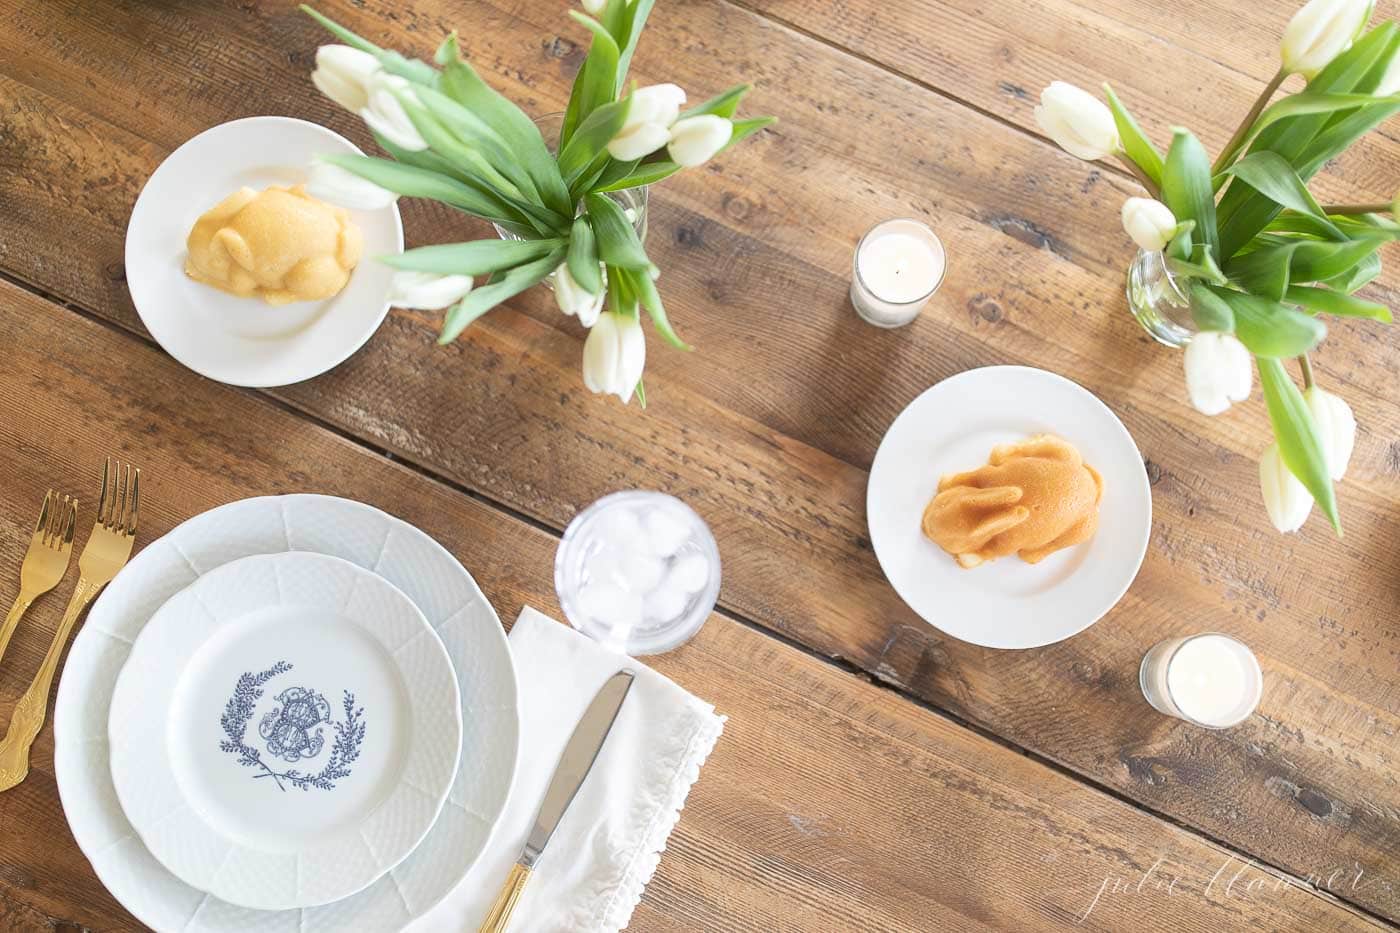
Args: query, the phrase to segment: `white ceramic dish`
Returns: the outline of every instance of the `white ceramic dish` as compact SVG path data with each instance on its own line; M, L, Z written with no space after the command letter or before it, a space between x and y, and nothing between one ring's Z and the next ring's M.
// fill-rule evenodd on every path
M102 593L70 648L55 706L55 770L64 810L74 836L109 892L142 922L158 931L183 930L192 933L315 933L398 930L439 903L468 872L485 849L509 796L519 752L518 697L508 643L496 614L460 563L423 531L371 507L331 496L297 495L236 501L191 519L144 548ZM454 664L462 702L463 745L455 781L433 829L407 859L361 893L321 907L262 912L235 906L180 881L157 861L138 837L119 805L109 767L108 718L115 681L140 631L159 607L205 573L248 555L304 550L341 557L384 578L413 600L442 640Z
M115 687L109 719L110 762L118 800L148 849L178 878L227 902L263 911L326 905L365 888L406 857L434 824L455 775L462 733L459 690L444 645L411 600L377 575L335 557L303 552L250 556L207 573L160 608L139 634Z
M185 366L215 381L250 387L280 386L312 378L343 362L366 342L387 315L391 270L373 257L403 251L402 225L396 204L376 211L350 211L364 238L363 257L343 290L329 300L272 307L256 299L236 297L189 279L184 272L186 238L197 217L243 185L257 189L303 183L312 158L320 154L360 152L356 146L329 129L294 118L268 116L239 119L210 128L188 140L163 161L142 189L130 218L125 245L125 271L132 300L146 328L168 353Z
M1057 374L1025 367L999 366L966 371L927 389L896 418L879 446L869 477L867 514L872 543L884 573L903 600L931 625L961 640L992 648L1031 648L1066 639L1093 624L1119 601L1135 577L1145 555L1151 527L1151 492L1141 454L1121 421L1095 395ZM1104 479L1099 528L1091 540L1030 565L1013 556L966 570L923 535L919 524L943 474L983 466L993 446L1041 433L1053 433L1073 443Z

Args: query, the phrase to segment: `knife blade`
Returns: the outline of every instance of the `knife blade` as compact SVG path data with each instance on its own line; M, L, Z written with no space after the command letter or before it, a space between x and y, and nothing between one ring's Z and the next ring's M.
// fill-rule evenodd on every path
M548 844L556 828L592 767L634 680L634 672L625 669L611 676L592 700L576 726L561 755L554 775L543 797L533 826L521 855L520 863L527 868L532 868Z
M561 755L554 774L540 804L533 827L517 862L512 866L502 891L479 929L479 933L504 933L537 862L593 765L613 725L617 715L632 685L635 675L633 671L624 669L611 676L595 696L578 722Z

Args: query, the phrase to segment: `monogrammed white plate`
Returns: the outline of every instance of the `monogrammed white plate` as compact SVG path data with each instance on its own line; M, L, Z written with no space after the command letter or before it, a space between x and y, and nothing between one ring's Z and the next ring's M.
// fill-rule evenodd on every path
M1031 648L1063 640L1090 626L1116 604L1133 581L1145 555L1151 528L1151 493L1141 454L1120 419L1092 393L1056 374L1028 367L996 366L962 372L924 391L896 418L879 446L869 477L867 514L872 544L883 571L902 599L931 625L961 640L991 648ZM943 474L982 467L994 446L1045 432L1073 443L1104 480L1097 533L1089 541L1053 554L1033 566L1013 556L965 569L921 533L921 517Z
M64 810L75 838L107 889L142 922L158 931L201 933L312 933L398 931L439 903L473 866L486 847L509 796L519 752L518 696L507 639L495 613L461 563L424 532L371 506L327 496L293 495L240 500L196 516L142 549L103 592L69 650L55 707L55 769ZM459 684L464 730L456 780L433 829L406 860L360 893L325 906L264 912L236 906L180 881L149 852L123 813L112 782L107 737L110 705L116 678L142 628L161 605L204 574L246 555L304 551L336 555L382 576L414 601L448 648Z
M109 719L112 775L122 808L151 853L181 880L231 903L265 911L315 906L348 896L368 886L407 856L433 825L451 787L460 748L462 725L458 689L446 649L412 601L382 578L339 558L303 552L246 557L207 574L168 601L142 630L116 683Z
M125 273L134 305L149 332L172 357L195 372L224 383L254 387L280 386L309 379L342 363L368 340L388 313L391 270L374 257L403 251L402 225L396 204L378 210L349 212L363 234L363 256L344 288L329 300L270 306L259 299L238 297L190 279L184 272L187 236L199 216L241 187L291 186L304 183L313 158L322 154L359 154L359 148L329 129L303 120L277 116L259 116L230 121L197 134L169 155L143 187L129 220L125 248Z

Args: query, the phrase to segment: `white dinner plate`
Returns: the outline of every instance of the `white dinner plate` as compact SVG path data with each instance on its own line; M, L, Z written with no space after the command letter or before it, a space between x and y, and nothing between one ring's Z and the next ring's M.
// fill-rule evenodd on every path
M1066 639L1093 624L1118 602L1134 579L1145 555L1151 527L1151 493L1141 454L1121 421L1096 396L1066 378L1042 370L1015 366L995 366L963 372L924 391L895 419L878 448L869 476L867 514L872 544L884 573L903 600L926 621L942 631L967 642L992 648L1032 648ZM921 533L921 517L943 474L980 468L995 445L1043 433L1056 434L1073 444L1104 480L1098 530L1090 541L1056 553L1031 566L1013 555L967 570Z
M520 750L517 687L507 639L496 614L460 563L425 532L367 505L327 496L294 495L241 500L196 516L140 550L94 604L68 655L55 705L55 772L64 810L75 838L109 892L142 922L156 930L201 933L315 933L399 930L437 905L469 871L486 847L508 799ZM384 578L413 600L446 646L459 684L464 732L456 779L433 829L407 859L362 892L323 907L263 912L235 906L180 881L153 856L138 837L118 802L109 764L108 720L115 681L143 627L161 605L205 574L240 557L304 550L341 557Z
M125 272L134 305L149 332L176 361L209 378L238 386L263 387L286 385L314 377L338 365L360 348L380 325L388 311L391 270L374 257L403 251L402 225L396 204L378 210L349 212L363 234L363 256L343 290L328 300L271 306L256 298L238 297L192 280L184 273L187 235L199 216L244 185L255 189L302 184L315 155L360 152L352 143L327 128L294 118L266 116L235 120L210 128L188 140L165 159L144 186L132 211L125 244Z
M149 850L178 878L230 903L265 911L317 906L357 893L409 855L436 820L455 775L462 730L459 692L451 664L441 641L412 601L385 580L340 558L304 552L250 556L207 573L160 608L137 637L114 690L109 719L112 775L123 810Z

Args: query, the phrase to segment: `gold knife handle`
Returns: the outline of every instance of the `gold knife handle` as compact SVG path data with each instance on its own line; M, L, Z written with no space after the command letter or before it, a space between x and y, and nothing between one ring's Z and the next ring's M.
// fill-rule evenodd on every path
M21 618L31 604L35 597L31 594L21 591L14 602L0 627L0 659L3 659L9 641Z
M526 884L533 870L517 862L512 868L505 884L494 905L479 929L479 933L505 933L509 924L511 916L520 899Z
M80 579L34 680L16 705L5 737L0 742L0 792L10 789L24 780L29 770L29 752L45 721L48 697L57 665L69 636L79 616L101 587L92 585L87 579Z

